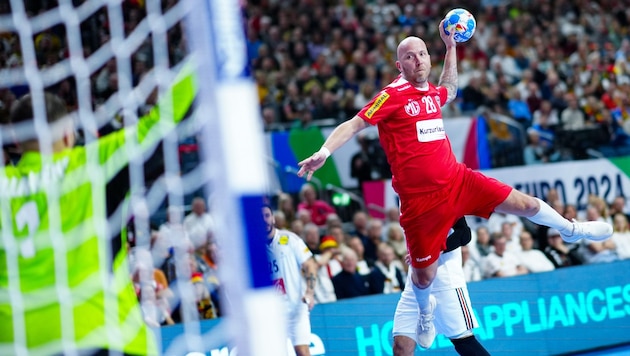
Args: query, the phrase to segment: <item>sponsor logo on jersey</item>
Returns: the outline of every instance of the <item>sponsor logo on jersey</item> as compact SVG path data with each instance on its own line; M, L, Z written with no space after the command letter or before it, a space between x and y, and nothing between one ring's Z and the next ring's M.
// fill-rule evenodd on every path
M431 259L431 255L428 256L420 258L416 258L417 263L418 262L422 262L427 261Z
M278 243L280 245L287 245L289 241L289 239L288 235L284 235L280 236Z
M439 95L436 95L435 98L436 103L437 101L438 106L440 106L441 108L442 104L441 106L441 101Z
M435 141L442 140L446 139L446 135L442 119L433 119L429 120L421 120L416 122L416 128L418 140L420 142L430 142Z
M365 116L369 119L371 119L375 112L379 110L380 108L384 103L390 96L388 93L384 92L378 96L370 108L365 112Z
M415 100L411 100L405 105L404 106L405 112L410 116L415 116L419 115L421 110L420 108L420 104Z

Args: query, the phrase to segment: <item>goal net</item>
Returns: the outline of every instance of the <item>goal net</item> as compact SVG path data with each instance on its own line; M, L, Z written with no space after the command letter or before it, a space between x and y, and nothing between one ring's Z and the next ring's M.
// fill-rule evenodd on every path
M269 282L260 211L267 180L262 135L254 86L248 75L246 51L238 0L9 0L0 2L0 142L4 150L0 168L0 355L183 354L238 347L239 354L280 355L287 351L280 301ZM206 328L205 319L215 319L213 329ZM210 214L202 212L206 203Z

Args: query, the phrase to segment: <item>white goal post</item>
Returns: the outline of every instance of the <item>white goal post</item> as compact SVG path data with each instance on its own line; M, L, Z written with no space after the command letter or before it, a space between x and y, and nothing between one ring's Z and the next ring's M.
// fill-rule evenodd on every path
M268 170L255 85L249 73L240 0L78 0L36 1L8 0L8 13L0 13L0 105L0 140L4 154L0 166L0 250L0 334L0 354L33 355L80 355L103 349L117 355L130 349L139 326L131 327L115 317L133 319L134 311L124 314L128 305L118 305L119 295L129 292L119 283L135 286L143 319L154 331L147 338L155 337L158 354L205 353L227 341L242 355L286 355L287 349L283 304L269 280L261 208L268 186ZM205 334L194 301L194 286L185 273L178 273L171 301L177 302L184 332L164 351L160 344L160 313L153 299L150 272L155 262L151 259L152 225L166 221L168 207L178 208L173 224L181 223L193 196L201 195L207 202L215 223L213 232L221 248L220 270L225 312L221 326ZM63 100L69 113L60 122L72 122L85 162L70 173L74 158L59 158L59 140L71 147L67 137L76 137L51 125L47 92ZM77 216L89 211L90 220L66 227L72 205L67 198L78 196L79 187L89 187L86 202ZM32 120L8 123L13 105L29 92L32 104ZM75 277L85 260L71 258L76 250L93 248L95 272L86 277ZM38 147L42 166L19 177L26 147ZM183 162L180 144L188 139L193 141L199 155L194 162ZM45 308L59 309L49 324L34 324L36 311ZM108 153L99 142L119 132L122 143ZM171 250L176 266L187 266L175 251L186 246L172 240ZM191 74L196 87L193 93L177 93ZM83 322L93 316L81 312L95 308L104 321ZM131 262L123 262L124 243L132 243ZM47 275L40 287L26 283L26 278ZM178 100L186 94L195 95L190 109ZM144 132L144 119L158 117L159 121ZM106 295L100 303L90 304L91 297ZM105 187L107 194L101 195L96 187ZM129 269L129 277L117 279Z

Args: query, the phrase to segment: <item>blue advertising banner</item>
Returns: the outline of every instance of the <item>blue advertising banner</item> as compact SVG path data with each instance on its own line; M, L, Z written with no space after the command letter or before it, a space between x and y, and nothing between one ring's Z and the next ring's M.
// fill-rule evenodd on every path
M516 354L547 355L567 354L630 343L630 260L604 264L573 267L549 272L506 278L491 279L469 284L470 295L480 326L474 332L492 355L512 355ZM312 334L311 354L331 356L352 355L372 355L377 356L392 355L392 318L399 295L391 294L357 298L329 304L317 305L311 314ZM426 351L417 350L417 354L438 355L451 355L456 354L449 340L439 335L431 349ZM161 333L164 350L181 329L175 327L163 327ZM228 347L222 346L206 353L208 355L236 355ZM216 320L201 324L203 329L209 330L216 325Z

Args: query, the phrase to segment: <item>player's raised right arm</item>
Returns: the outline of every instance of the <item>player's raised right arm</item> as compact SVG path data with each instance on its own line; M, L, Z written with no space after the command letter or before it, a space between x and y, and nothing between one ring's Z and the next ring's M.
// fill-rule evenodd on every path
M458 83L457 60L456 47L456 43L454 39L454 31L449 36L445 33L443 24L444 20L442 20L439 25L439 31L442 39L446 46L446 52L444 60L443 69L438 85L447 88L447 101L441 105L445 105L454 100L457 95Z
M300 162L299 163L300 168L297 174L300 178L306 174L306 179L310 180L314 172L315 171L323 166L327 158L337 149L347 142L358 132L369 126L369 124L360 117L355 115L353 118L337 126L326 140L321 149L313 154L308 158Z

